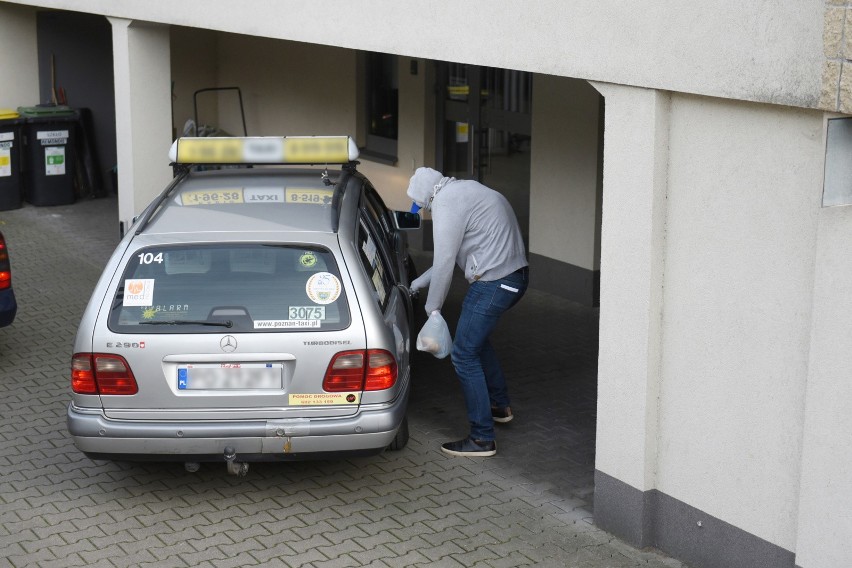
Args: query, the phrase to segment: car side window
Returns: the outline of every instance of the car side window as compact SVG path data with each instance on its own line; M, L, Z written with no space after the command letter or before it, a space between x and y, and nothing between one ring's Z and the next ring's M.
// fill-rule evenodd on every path
M392 241L393 230L388 217L388 210L381 198L374 188L366 183L365 188L363 205L365 210L373 222L381 233L381 237L390 249L392 246Z
M398 266L394 261L397 253L397 247L395 244L397 237L395 229L393 229L390 219L390 213L379 195L371 185L365 183L364 192L364 197L362 201L362 210L370 222L372 227L384 244L391 264L392 276L395 281L399 281L401 277Z
M359 222L358 239L359 256L372 287L377 301L383 311L386 307L389 296L394 286L392 274L388 265L385 245L378 239L376 230L372 227L363 211Z

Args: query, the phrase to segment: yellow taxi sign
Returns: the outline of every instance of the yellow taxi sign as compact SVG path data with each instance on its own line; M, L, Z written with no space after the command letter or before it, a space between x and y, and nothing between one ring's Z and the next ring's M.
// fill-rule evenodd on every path
M299 137L185 137L177 139L170 149L169 156L172 162L186 164L313 164L347 163L358 158L358 149L354 141L348 136L301 136Z

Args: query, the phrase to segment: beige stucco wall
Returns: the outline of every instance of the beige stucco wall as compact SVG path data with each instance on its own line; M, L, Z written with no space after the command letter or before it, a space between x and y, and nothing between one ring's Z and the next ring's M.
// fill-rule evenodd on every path
M0 50L0 77L4 78L0 84L0 108L15 109L20 106L31 106L39 101L39 95L36 23L36 12L32 8L10 4L0 3L0 37L7 48Z
M852 256L850 252L850 236L852 232L852 205L820 209L818 219L811 334L804 425L801 483L798 505L797 565L808 568L852 566L852 548L849 544L852 527L852 454L849 449L852 438L852 383L849 379L852 366L852 279Z
M206 30L182 27L171 27L170 33L171 78L172 84L172 113L176 136L181 136L186 121L193 118L195 114L194 93L201 89L220 86L217 73L218 63L218 38L220 34ZM218 127L218 105L219 97L213 93L200 93L197 98L198 106L198 121L202 124ZM237 97L233 93L224 96L226 103L235 104ZM233 134L241 134L240 130ZM230 87L235 85L220 85Z
M420 3L402 3L391 0L343 1L292 4L271 0L237 3L227 0L150 0L143 2L117 2L106 0L14 0L21 3L237 33L449 61L462 61L474 64L721 97L812 107L819 103L822 84L826 3L822 0L779 0L768 4L721 0L684 4L675 0L658 0L634 9L617 0L545 0L533 3L478 0L461 3L449 0ZM459 22L468 22L463 33L447 33L459 27Z
M785 549L803 552L799 566L834 566L833 559L849 558L843 538L851 524L843 516L848 507L850 459L841 447L852 427L841 409L852 402L852 391L846 387L849 363L850 314L843 284L852 272L847 255L851 208L820 209L824 145L822 112L594 84L605 97L606 109L598 421L596 468L643 491L655 489Z
M823 113L687 96L672 96L666 227L658 477L659 490L791 551L795 548L795 520L808 359L817 218L821 197Z
M308 135L349 135L358 138L358 100L357 53L351 50L232 34L225 34L180 27L171 29L173 79L175 86L174 113L177 130L193 113L193 92L204 87L239 87L242 93L247 128L249 136ZM388 165L362 158L359 168L379 190L389 206L407 209L410 203L405 195L408 179L416 167L434 163L433 106L429 100L432 75L431 66L419 60L418 75L411 75L409 58L400 58L400 121L397 165ZM229 91L220 95L202 94L199 98L199 122L211 124L230 133L240 135L242 127L237 97Z
M533 98L530 197L530 218L536 221L530 223L530 252L538 254L590 270L600 269L599 230L599 158L598 154L600 95L587 81L536 74L534 80Z

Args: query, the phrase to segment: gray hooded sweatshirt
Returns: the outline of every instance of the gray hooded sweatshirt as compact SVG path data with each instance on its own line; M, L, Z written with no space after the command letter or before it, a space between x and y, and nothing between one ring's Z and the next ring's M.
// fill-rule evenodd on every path
M430 286L425 307L427 313L441 309L451 284L454 263L462 269L468 282L498 280L528 265L521 233L514 211L503 195L475 181L445 177L439 172L430 168L422 167L417 169L411 179L407 193L412 200L432 214L434 250L433 266L412 284L419 288Z

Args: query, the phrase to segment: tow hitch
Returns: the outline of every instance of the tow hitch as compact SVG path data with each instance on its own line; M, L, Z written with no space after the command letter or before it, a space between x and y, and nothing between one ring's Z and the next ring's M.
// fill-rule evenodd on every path
M249 464L245 462L236 462L236 452L231 446L224 448L224 459L226 460L227 472L232 475L240 477L246 476L249 469Z

